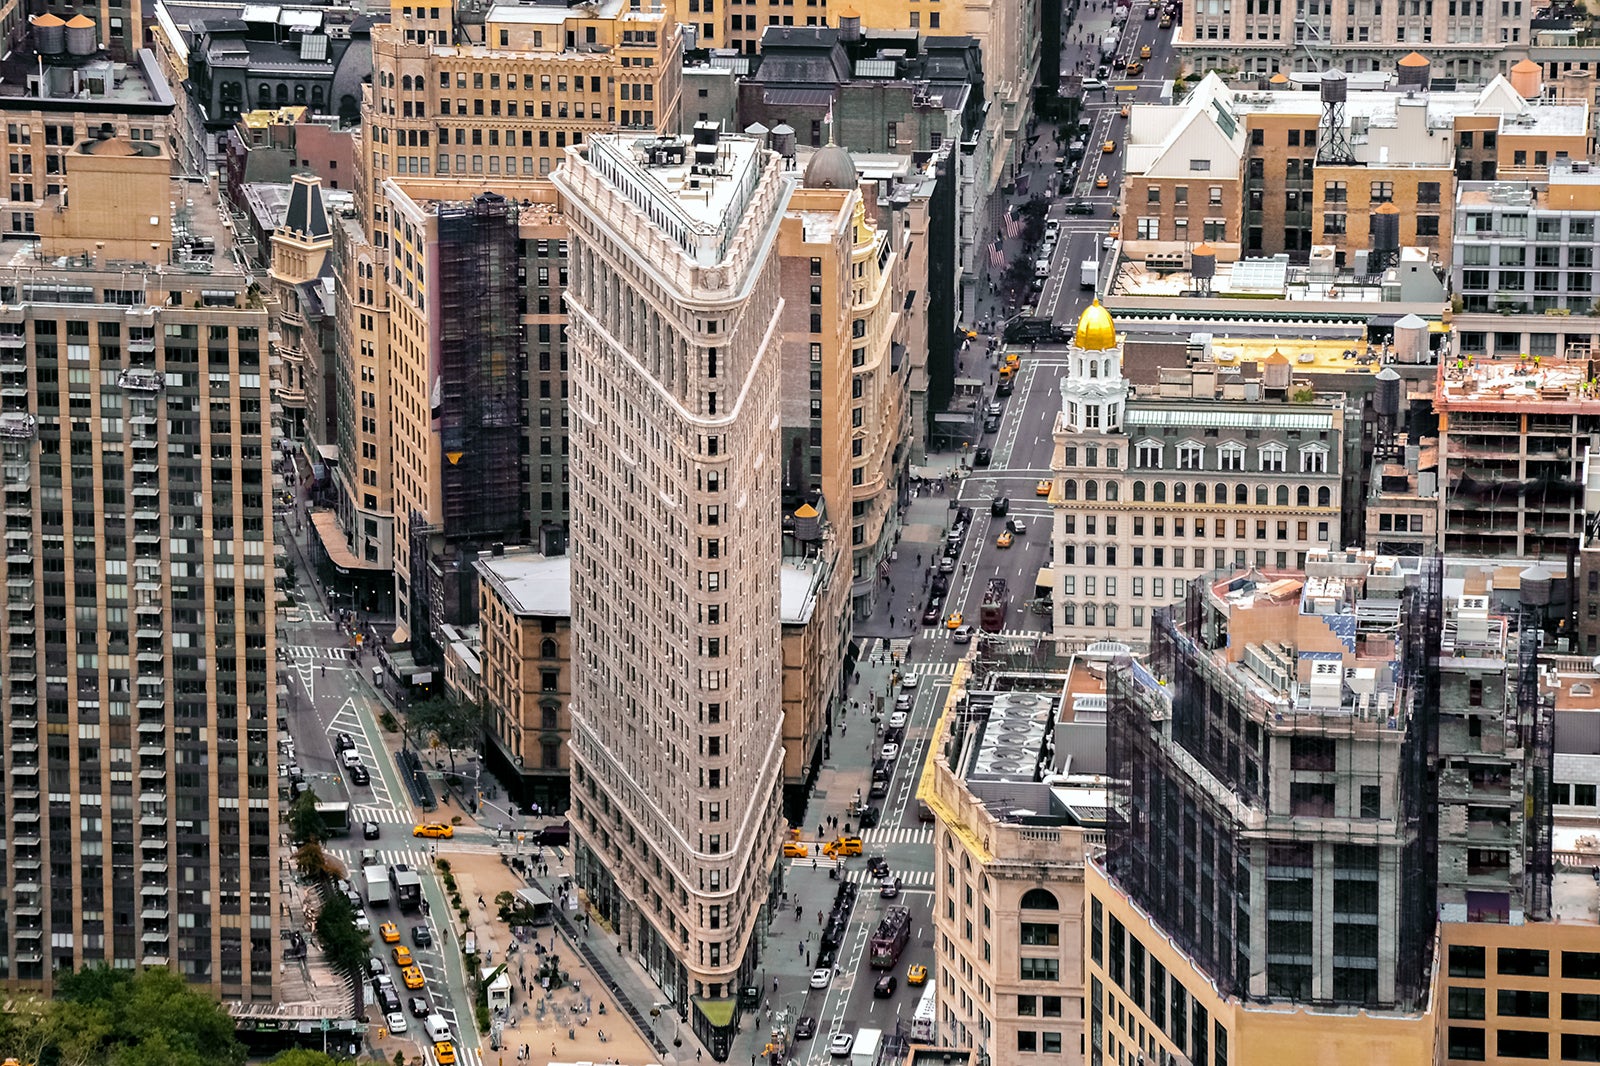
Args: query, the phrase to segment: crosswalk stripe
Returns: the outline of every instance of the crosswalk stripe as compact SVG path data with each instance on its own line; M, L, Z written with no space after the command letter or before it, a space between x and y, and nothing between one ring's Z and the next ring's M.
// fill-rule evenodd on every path
M292 660L309 659L325 659L330 661L349 662L350 658L348 649L340 647L330 648L326 647L302 645L285 645L279 644L278 649Z
M359 806L353 809L353 816L355 821L373 821L382 824L412 824L412 817L409 812L388 807L364 806Z
M891 871L891 877L899 877L901 881L901 888L931 888L934 883L933 871ZM882 884L867 870L863 868L847 872L846 876L847 880L863 886L876 886Z
M864 845L873 846L892 844L911 844L932 845L934 835L932 826L918 826L916 827L889 827L868 829L862 833Z

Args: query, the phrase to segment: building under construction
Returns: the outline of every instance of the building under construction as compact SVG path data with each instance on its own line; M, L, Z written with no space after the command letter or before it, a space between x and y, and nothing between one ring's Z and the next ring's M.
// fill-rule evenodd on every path
M1413 1010L1426 1003L1432 966L1437 849L1433 811L1433 747L1437 738L1438 684L1432 667L1439 648L1441 590L1438 560L1394 560L1351 550L1311 554L1303 573L1250 569L1195 580L1180 603L1156 614L1148 669L1124 660L1109 675L1107 877L1206 972L1223 996L1247 1002L1286 1001L1330 1007Z
M429 415L438 450L438 496L431 514L414 512L409 523L412 593L409 601L411 633L425 642L432 641L437 624L472 615L468 604L477 581L472 566L478 551L526 539L523 406L526 363L522 321L527 301L517 202L487 191L466 202L434 204L427 268L431 306L426 307L431 370Z

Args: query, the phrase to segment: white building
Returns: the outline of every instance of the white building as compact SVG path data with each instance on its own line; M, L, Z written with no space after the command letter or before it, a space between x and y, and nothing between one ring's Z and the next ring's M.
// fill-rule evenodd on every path
M1055 638L1069 648L1109 639L1142 646L1149 638L1150 609L1174 603L1192 578L1226 568L1302 569L1309 550L1340 544L1343 395L1319 393L1292 378L1293 365L1279 351L1245 367L1212 361L1202 351L1181 366L1160 369L1154 384L1132 384L1123 374L1123 348L1110 315L1096 300L1080 317L1061 384L1062 405L1055 424L1051 495L1056 586L1052 591Z
M553 175L571 225L569 304L574 505L571 541L574 662L572 824L576 832L576 881L685 1017L688 1001L728 999L758 966L754 936L779 851L782 699L781 694L777 233L791 188L778 157L747 137L719 137L715 125L702 124L690 139L595 136ZM694 1029L714 1050L730 1033L696 1012Z

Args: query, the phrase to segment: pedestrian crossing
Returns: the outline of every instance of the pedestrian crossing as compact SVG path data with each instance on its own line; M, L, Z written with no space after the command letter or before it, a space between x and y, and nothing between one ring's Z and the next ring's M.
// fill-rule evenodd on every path
M412 848L380 848L374 849L378 862L384 865L404 864L416 870L427 870L432 868L434 862L426 849ZM354 860L362 849L358 847L358 842L353 841L347 846L329 848L331 853L343 859Z
M932 826L921 825L914 827L876 827L862 832L863 841L866 848L895 844L913 844L929 846L933 845L934 833Z
M413 825L413 818L410 812L386 806L357 806L352 809L352 820L359 822L371 821L387 825Z
M932 871L903 871L891 869L891 879L899 877L901 889L932 888L934 884L934 875ZM866 886L877 886L883 884L864 867L845 872L845 879L856 884Z
M905 668L905 672L920 678L931 677L952 677L958 663L954 661L941 661L937 662L921 662L909 664Z
M1033 641L1051 636L1048 632L1043 630L1028 630L1006 629L998 632L974 631L973 636L988 639ZM923 639L935 640L953 635L953 631L949 630L942 626L924 628L922 633ZM925 666L915 665L908 668L911 672L924 672Z
M341 647L325 647L296 644L287 645L279 644L278 650L291 661L298 662L310 660L315 661L341 662L348 663L350 659L349 649Z

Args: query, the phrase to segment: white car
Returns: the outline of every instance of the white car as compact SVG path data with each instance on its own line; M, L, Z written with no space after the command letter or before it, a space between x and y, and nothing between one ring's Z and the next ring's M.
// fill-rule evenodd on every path
M919 683L919 679L917 675L911 674L902 675L900 683L902 689L912 690L918 687Z
M908 718L907 713L903 711L895 711L890 715L887 726L891 729L901 729L905 728Z
M408 1020L403 1012L398 1011L389 1013L386 1017L386 1024L391 1034L405 1033L408 1029Z
M854 1034L846 1032L836 1032L832 1037L829 1044L829 1055L835 1057L843 1057L848 1056L853 1048Z
M366 933L371 933L371 924L368 915L363 911L358 911L354 920L355 927L361 932Z
M816 968L811 975L810 980L810 987L814 989L820 989L827 988L831 982L832 972L832 968Z
M887 762L893 762L898 756L901 746L897 743L886 743L880 750L880 758Z
M341 754L341 759L344 766L348 768L361 765L362 761L360 754L353 748L347 748Z

